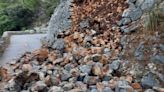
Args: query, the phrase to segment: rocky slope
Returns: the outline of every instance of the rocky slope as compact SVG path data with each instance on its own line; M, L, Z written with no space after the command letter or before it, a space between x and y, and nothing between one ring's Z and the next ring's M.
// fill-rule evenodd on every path
M163 70L164 64L163 42L164 38L163 29L163 22L159 23L157 31L148 31L143 29L142 24L143 23L140 19L144 14L145 12L150 10L157 3L161 3L160 6L162 7L163 2L159 0L160 1L150 0L107 0L83 0L85 1L77 0L62 0L61 5L60 4L50 20L48 38L48 44L42 48L36 51L32 52L28 52L23 55L20 59L15 62L11 62L10 67L5 67L0 69L0 73L2 77L2 80L6 80L5 89L1 89L5 92L75 92L157 92L164 92L164 74Z

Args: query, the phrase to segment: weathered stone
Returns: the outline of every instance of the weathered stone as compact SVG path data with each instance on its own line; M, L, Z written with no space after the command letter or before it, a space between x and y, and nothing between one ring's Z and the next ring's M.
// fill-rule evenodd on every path
M87 88L88 90L87 86L88 85L83 83L83 82L76 82L75 86L76 85L79 89L80 88L81 91L87 92Z
M112 89L108 87L105 87L103 91L104 92L115 92L113 91L112 90Z
M127 2L129 2L133 3L137 0L127 0Z
M102 56L99 54L95 54L92 56L92 60L95 62L99 62L101 60Z
M162 55L155 55L157 56L152 56L151 59L151 61L157 64L164 64L164 56Z
M84 73L88 75L89 74L90 74L92 66L88 65L83 65L78 68Z
M135 21L131 23L129 23L131 24L127 26L127 25L121 27L121 31L125 33L129 33L137 31L137 30L141 25L140 26L140 21Z
M144 45L143 44L145 43L141 42L135 51L135 53L134 54L137 60L143 60L144 58L144 51L143 53Z
M134 21L138 19L142 16L142 12L140 8L137 8L133 9L129 8L125 10L124 11L122 15L122 17L129 18L131 18L132 21Z
M80 28L90 27L89 26L89 20L87 19L80 22Z
M98 92L98 90L96 89L92 89L91 92Z
M63 51L65 42L64 41L63 39L57 39L52 46L53 49L55 49Z
M152 73L148 73L145 77L144 75L143 78L141 80L141 84L143 88L152 88L154 86L158 86L159 84L158 85L159 81L154 77L156 76Z
M128 24L132 21L131 20L130 18L122 18L119 22L118 24L119 26Z
M142 3L143 5L144 0L136 0L136 5L137 7L141 7Z
M121 60L120 62L120 60L116 60L112 62L109 66L111 69L116 70L119 68Z
M152 89L148 89L143 92L156 92Z
M60 81L60 79L55 76L51 76L50 78L52 85L57 86L59 85Z
M63 71L61 75L61 80L64 81L68 80L71 76L71 75L68 71L64 70Z
M109 76L104 76L103 79L103 81L108 81L112 78Z
M64 91L61 87L53 86L52 86L48 92L64 92Z
M47 92L47 86L43 81L39 81L37 82L32 86L31 91L34 91L32 92L37 91Z
M141 9L144 11L148 11L152 9L155 3L155 1L153 0L144 0L144 1L141 6Z
M73 89L74 85L73 83L68 83L63 86L64 91L67 91Z
M16 81L12 79L7 83L9 84L5 85L5 90L11 92L20 92L21 90L21 85L20 85L16 82L14 82Z
M127 81L125 81L121 80L123 81L118 81L118 84L115 90L115 92L133 92L133 88L130 86L129 85Z
M159 46L162 51L164 51L164 44L160 44Z
M23 91L19 91L22 92L31 92L28 90L21 90Z
M89 85L94 85L98 82L100 81L98 77L86 76L85 75L84 82L85 83Z

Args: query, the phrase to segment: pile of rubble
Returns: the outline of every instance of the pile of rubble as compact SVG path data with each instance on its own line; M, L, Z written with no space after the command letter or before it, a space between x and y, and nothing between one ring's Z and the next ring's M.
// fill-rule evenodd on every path
M151 69L156 68L157 65L151 64L146 67L141 66L137 63L131 64L130 61L120 59L120 54L123 48L120 43L121 39L121 31L119 27L117 27L117 22L119 21L124 9L128 7L125 0L97 0L93 2L93 0L84 0L82 3L82 0L74 0L72 7L72 29L68 30L58 33L57 38L52 46L53 47L44 47L40 49L33 52L28 52L23 55L19 60L10 62L9 66L0 69L1 80L5 80L7 82L3 90L5 92L144 92L155 92L154 91L164 92L163 83L164 78L161 74L155 71L148 71L145 69ZM81 26L79 21L84 21L83 26ZM84 24L88 24L88 26L84 26ZM81 11L84 15L80 13Z

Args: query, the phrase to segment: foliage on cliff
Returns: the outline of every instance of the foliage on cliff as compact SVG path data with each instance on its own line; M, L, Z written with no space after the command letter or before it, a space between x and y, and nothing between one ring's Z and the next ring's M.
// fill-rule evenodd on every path
M34 21L41 22L45 19L48 20L50 16L53 12L54 9L57 5L59 1L59 0L27 0L1 0L0 3L0 34L1 34L5 31L22 30L20 29L26 28L33 25L30 24L34 22L36 22Z

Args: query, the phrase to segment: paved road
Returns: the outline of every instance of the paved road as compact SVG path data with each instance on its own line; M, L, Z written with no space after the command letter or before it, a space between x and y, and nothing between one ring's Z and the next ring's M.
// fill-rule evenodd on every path
M7 63L12 61L13 60L18 58L24 53L27 51L32 51L40 48L41 46L40 38L41 40L41 38L46 36L46 34L29 34L31 35L27 34L29 35L15 35L11 36L10 40L10 44L9 45L4 52L1 58L0 59L0 65L3 65Z

